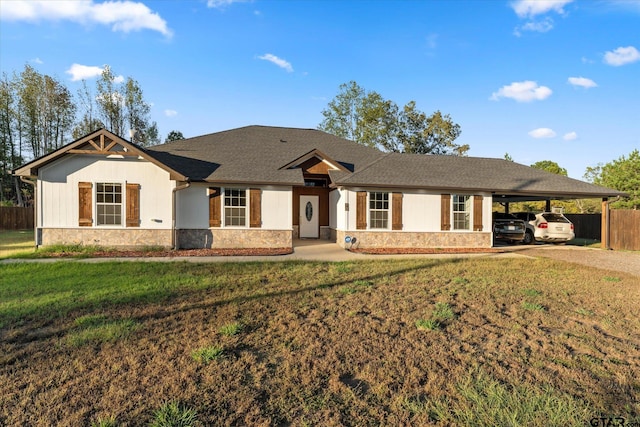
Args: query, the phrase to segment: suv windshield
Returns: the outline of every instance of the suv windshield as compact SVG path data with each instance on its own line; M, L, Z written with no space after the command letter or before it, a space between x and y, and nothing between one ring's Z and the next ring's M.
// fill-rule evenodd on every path
M569 220L561 214L547 213L546 213L542 215L544 219L548 222L565 223L569 223Z

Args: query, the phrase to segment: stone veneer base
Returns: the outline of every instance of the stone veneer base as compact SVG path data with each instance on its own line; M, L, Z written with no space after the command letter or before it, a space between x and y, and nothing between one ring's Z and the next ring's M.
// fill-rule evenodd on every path
M331 240L332 230L329 226L320 226L319 233L319 239L324 240ZM296 239L300 238L299 235L299 225L293 225L293 238Z
M289 248L293 247L293 241L292 230L282 230L244 229L212 229L182 229L178 230L178 248L184 249L203 248Z
M150 246L171 247L172 242L171 235L171 230L163 229L148 229L130 228L112 229L87 227L85 228L42 228L38 229L38 244L42 246L60 245L77 245L115 247L139 247Z
M337 243L342 247L348 248L352 246L345 242L345 236L356 237L356 242L352 247L367 248L454 248L488 248L492 247L492 234L484 232L404 232L350 231L336 230L335 233Z

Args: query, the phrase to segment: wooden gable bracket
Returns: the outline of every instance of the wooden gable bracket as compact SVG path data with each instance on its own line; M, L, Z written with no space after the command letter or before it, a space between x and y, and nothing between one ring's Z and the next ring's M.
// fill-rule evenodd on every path
M321 162L326 164L328 170L339 170L345 172L351 172L341 164L330 157L326 155L317 149L314 149L286 164L280 167L279 170L299 168L303 164L309 160L315 158Z
M119 144L116 140L109 138L105 138L105 134L100 134L95 138L87 140L88 146L85 145L86 148L79 148L69 149L67 153L76 154L108 155L135 156L139 155L125 149L119 152L112 149ZM90 146L94 149L86 149Z

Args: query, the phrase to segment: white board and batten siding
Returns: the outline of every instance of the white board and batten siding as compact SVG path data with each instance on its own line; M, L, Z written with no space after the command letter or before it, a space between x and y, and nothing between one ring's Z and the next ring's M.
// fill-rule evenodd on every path
M209 202L208 187L217 187L224 188L224 185L215 185L204 183L193 183L190 187L177 192L176 197L177 212L176 217L176 228L181 229L209 229ZM271 186L249 186L252 188L261 188L261 217L262 223L260 228L266 230L292 230L292 201L293 195L291 187ZM249 188L235 185L229 188Z
M136 157L110 158L92 156L74 155L63 157L39 169L38 181L38 210L37 215L38 227L47 228L78 228L79 206L78 182L89 182L93 184L94 200L95 200L95 183L119 183L123 185L123 199L126 195L124 189L126 183L140 184L140 228L155 229L170 229L172 220L172 190L176 183L169 178L169 173L152 163ZM111 228L122 228L123 226L111 226ZM99 226L104 229L110 226ZM122 206L126 206L125 199Z
M379 191L392 193L399 192L403 193L402 204L402 232L441 232L441 192L410 190L405 191L382 189L351 189L341 188L331 193L331 205L336 207L335 216L331 217L331 226L339 230L352 231L356 230L356 208L358 191ZM492 231L492 198L490 193L476 193L483 196L482 214L483 231ZM391 216L391 197L390 195L389 211ZM474 216L471 212L471 221ZM392 217L389 217L389 225ZM391 231L391 224L388 230Z

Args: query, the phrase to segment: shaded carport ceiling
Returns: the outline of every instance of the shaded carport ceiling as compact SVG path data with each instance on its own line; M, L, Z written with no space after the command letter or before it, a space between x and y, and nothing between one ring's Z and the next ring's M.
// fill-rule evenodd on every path
M493 193L493 202L504 203L529 202L537 201L560 200L592 199L600 199L612 197L612 195L586 195L564 194L559 194L555 193L551 194L534 194L522 195L503 193Z

